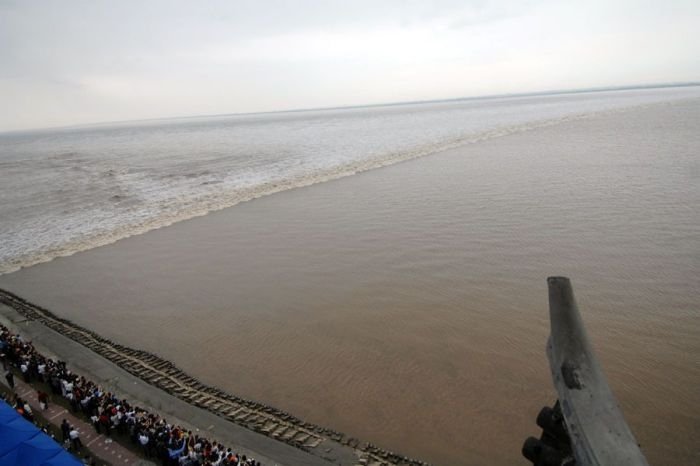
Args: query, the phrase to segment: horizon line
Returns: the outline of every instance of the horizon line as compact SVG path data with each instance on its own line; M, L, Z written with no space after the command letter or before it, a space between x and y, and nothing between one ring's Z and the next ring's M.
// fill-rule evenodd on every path
M573 94L642 89L659 89L663 88L700 86L700 81L684 81L680 82L674 82L593 87L589 88L570 88L535 91L476 95L437 99L426 99L406 101L397 101L349 105L339 105L324 107L311 107L277 110L207 114L186 115L155 117L120 120L112 120L87 123L21 129L5 131L0 130L0 136L22 133L87 129L96 127L148 122L184 120L191 119L222 118L226 117L294 113L335 110L413 105L433 103L442 103L473 100L483 100L503 98L513 98L544 95Z

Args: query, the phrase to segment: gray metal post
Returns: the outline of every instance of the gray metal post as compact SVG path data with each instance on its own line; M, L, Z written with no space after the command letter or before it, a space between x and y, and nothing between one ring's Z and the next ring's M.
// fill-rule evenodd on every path
M625 420L590 344L575 300L570 280L565 277L548 277L551 332L547 348L553 382L559 397L561 409L570 438L577 466L601 465L618 466L630 465L641 466L648 464Z

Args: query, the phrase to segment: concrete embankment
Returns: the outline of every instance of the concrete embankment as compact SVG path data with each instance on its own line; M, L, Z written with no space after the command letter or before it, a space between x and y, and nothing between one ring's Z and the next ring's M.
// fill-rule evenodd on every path
M425 463L390 452L335 431L303 421L278 409L226 393L214 387L206 386L177 368L170 362L152 354L120 345L60 317L9 292L0 290L0 318L24 336L31 339L36 347L46 354L68 362L72 370L94 380L120 396L136 402L183 426L234 447L239 451L260 460L263 464L294 465L326 465L330 463L342 465L406 465L419 466Z

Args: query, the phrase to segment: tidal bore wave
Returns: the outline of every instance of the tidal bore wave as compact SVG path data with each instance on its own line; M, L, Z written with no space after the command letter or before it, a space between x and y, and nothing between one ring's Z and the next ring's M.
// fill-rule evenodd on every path
M299 173L271 175L261 182L224 182L208 180L199 183L208 187L200 192L182 190L177 194L153 201L147 201L122 219L90 226L76 232L52 231L52 225L48 221L42 232L50 240L34 241L25 237L12 242L12 236L30 235L34 232L9 232L9 241L5 241L4 251L0 251L0 275L98 247L108 245L129 237L142 234L186 220L201 216L261 197L294 189L334 180L475 143L572 121L590 118L602 114L623 112L636 108L669 103L661 102L572 114L560 117L503 126L450 138L438 143L423 144L409 150L388 150L380 155L333 165L319 169L312 167ZM122 203L128 208L129 195L115 194L108 197L112 203ZM119 176L119 170L108 169L108 177ZM141 186L142 190L155 188ZM60 203L56 202L56 209L60 208ZM140 182L147 185L147 181Z

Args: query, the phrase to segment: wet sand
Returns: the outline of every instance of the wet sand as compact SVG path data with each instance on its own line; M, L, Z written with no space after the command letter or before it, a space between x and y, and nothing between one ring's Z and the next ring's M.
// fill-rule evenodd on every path
M696 388L700 382L700 258L699 179L700 103L691 101L604 115L507 136L344 179L270 196L156 231L0 277L0 285L115 341L156 353L204 381L236 394L275 406L304 419L436 464L525 464L518 454L524 437L538 433L533 420L541 406L554 400L544 349L548 331L545 276L570 275L588 331L629 422L651 464L692 464L700 461L700 396Z

